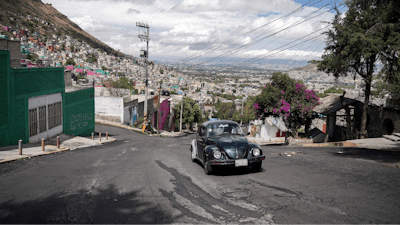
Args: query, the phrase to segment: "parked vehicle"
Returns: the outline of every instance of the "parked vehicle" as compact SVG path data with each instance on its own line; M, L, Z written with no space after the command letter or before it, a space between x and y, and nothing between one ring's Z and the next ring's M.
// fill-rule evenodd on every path
M259 171L262 166L262 161L265 157L258 144L248 142L239 124L233 121L225 120L218 120L216 121L208 121L200 125L198 128L196 139L193 140L191 144L191 157L192 161L198 160L203 163L204 170L207 175L212 174L214 169L218 167L228 166L233 167L251 167L255 171Z

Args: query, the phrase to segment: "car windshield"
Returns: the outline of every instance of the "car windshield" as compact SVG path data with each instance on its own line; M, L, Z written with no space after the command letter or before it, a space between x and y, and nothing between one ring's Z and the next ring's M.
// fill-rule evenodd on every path
M240 135L244 135L242 129L236 124L226 124L223 123L219 124L212 124L207 127L207 137L208 137L225 134L231 134Z

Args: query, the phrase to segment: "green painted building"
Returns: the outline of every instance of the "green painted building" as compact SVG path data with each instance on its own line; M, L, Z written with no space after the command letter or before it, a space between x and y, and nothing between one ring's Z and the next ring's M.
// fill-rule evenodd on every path
M94 88L90 88L71 92L65 92L64 73L64 68L20 68L14 69L10 67L10 54L8 50L0 50L0 146L14 145L18 144L18 140L22 139L24 143L37 143L43 138L47 139L58 135L62 133L79 136L88 136L95 130L94 115Z

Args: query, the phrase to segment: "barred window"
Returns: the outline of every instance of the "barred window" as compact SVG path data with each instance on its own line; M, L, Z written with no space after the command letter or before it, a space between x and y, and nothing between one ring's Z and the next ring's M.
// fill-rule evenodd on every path
M41 106L43 107L39 107L39 133L45 132L47 130L46 127L46 106Z
M59 125L61 125L62 118L61 107L61 102L59 102L52 104L48 105L48 111L49 125L49 129L50 129Z
M29 110L29 134L30 136L34 136L34 135L38 134L37 112L37 108Z

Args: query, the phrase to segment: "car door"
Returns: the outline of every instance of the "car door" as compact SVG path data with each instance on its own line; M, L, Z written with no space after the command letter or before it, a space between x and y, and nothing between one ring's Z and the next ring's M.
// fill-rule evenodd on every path
M197 143L197 149L198 157L202 160L204 161L204 156L203 158L204 153L204 149L206 144L206 133L205 126L200 126L198 134L196 139Z

